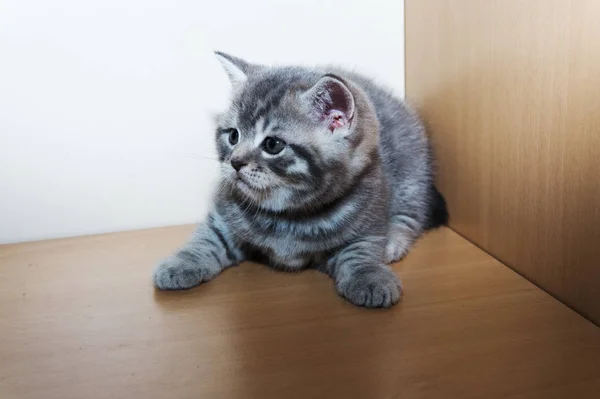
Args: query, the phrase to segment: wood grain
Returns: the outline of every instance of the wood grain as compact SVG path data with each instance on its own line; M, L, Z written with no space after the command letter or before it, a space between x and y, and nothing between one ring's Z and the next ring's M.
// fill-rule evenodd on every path
M4 399L131 398L468 398L596 398L600 385L600 332L598 328L450 230L444 229L428 234L403 262L393 266L403 279L407 291L402 302L391 310L366 310L352 306L335 294L330 279L314 271L288 275L253 263L231 269L204 286L185 292L156 292L152 287L149 275L154 264L183 242L191 230L190 226L4 246L0 246L0 397Z
M407 96L427 121L439 161L439 186L449 202L452 228L595 322L600 323L600 31L600 2L593 0L458 0L406 0L406 22Z

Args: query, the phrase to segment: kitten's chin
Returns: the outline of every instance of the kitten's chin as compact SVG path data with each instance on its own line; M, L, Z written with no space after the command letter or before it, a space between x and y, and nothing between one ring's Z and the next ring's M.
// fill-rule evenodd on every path
M234 186L242 196L250 200L258 205L264 200L268 197L269 190L258 188L243 180L244 179L237 178L234 182Z
M235 180L235 186L241 191L246 194L254 194L258 191L249 184L243 180L239 178Z
M240 195L245 199L262 209L274 212L279 212L288 210L290 204L291 192L284 188L256 188L244 181L240 180L236 180L235 187Z

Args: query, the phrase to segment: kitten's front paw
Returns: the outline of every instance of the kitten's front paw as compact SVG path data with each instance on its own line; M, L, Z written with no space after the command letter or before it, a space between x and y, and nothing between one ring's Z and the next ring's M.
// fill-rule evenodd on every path
M183 259L179 258L175 255L163 260L156 268L153 274L154 285L158 288L164 290L179 290L188 289L198 285L203 282L209 280L213 277L207 269L197 264L191 264Z
M409 243L403 240L390 240L387 245L385 251L385 263L388 264L396 262L400 260L406 256L410 247Z
M339 293L355 305L371 308L376 308L380 307L387 308L395 304L399 301L401 294L401 284L399 280L392 270L386 266L382 265L377 267L357 271L343 283L338 284L338 289Z

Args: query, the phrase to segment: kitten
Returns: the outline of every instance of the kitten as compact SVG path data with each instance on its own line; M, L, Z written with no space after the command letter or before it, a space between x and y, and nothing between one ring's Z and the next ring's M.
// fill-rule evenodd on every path
M389 307L399 300L401 293L400 281L387 264L401 259L420 235L427 229L446 223L448 217L444 199L434 186L431 150L422 124L416 114L387 92L363 76L334 68L268 67L252 64L218 51L217 56L232 82L233 99L229 108L219 119L215 137L221 168L220 188L211 212L182 249L158 265L154 273L154 284L160 289L170 290L187 289L212 279L225 269L248 259L260 259L277 268L291 272L312 266L330 275L339 294L356 305L370 307Z

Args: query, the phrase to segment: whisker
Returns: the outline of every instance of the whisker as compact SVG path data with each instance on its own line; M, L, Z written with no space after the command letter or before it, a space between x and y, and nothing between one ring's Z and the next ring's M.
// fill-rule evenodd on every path
M188 156L195 159L204 159L213 160L219 162L221 161L218 158L206 156L198 154L192 153L187 153Z

